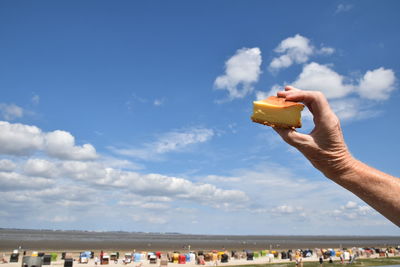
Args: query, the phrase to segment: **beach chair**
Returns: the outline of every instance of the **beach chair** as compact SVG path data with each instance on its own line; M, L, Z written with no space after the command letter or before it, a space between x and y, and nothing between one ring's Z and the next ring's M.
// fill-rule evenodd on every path
M205 262L204 255L199 255L197 258L197 264L201 265L205 265Z
M89 262L88 258L86 257L80 257L79 259L79 263L86 264Z
M42 265L50 265L51 263L51 255L44 255L42 258Z
M18 250L14 250L10 257L10 262L9 260L10 264L12 262L18 262L19 256Z
M123 262L126 266L126 264L130 264L132 261L132 259L130 258L125 258L124 260L123 258Z
M160 267L167 267L168 265L168 258L166 254L161 254L160 257Z
M71 258L65 258L64 261L64 267L73 267L73 259Z
M149 256L149 263L152 264L157 264L157 256L154 254L153 254Z
M103 258L102 256L100 264L103 265L109 264L109 259L110 259L109 255L103 255Z
M125 265L131 263L132 261L132 254L128 253L125 253L125 259L124 257L123 262Z
M228 262L228 258L229 258L227 254L222 254L221 257L221 263L227 263Z

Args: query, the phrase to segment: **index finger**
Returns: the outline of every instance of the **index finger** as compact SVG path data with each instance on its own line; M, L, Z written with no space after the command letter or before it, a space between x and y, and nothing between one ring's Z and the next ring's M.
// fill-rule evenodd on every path
M334 114L329 105L328 101L322 93L318 91L305 91L292 87L286 87L291 89L286 91L282 91L278 92L278 97L285 97L288 101L301 102L305 104L313 115L315 120L321 120L325 117L330 116Z

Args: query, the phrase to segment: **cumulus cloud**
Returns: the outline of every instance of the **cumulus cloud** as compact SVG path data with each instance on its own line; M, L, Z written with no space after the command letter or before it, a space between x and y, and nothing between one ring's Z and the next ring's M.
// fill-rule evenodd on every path
M41 130L35 126L31 126L17 123L13 124L5 121L0 121L0 154L19 155L27 155L32 153L43 148L43 134Z
M37 158L33 158L21 162L20 166L11 171L0 172L0 181L2 185L0 190L7 193L1 195L0 202L5 203L34 203L42 205L49 204L72 208L83 208L96 202L96 198L104 198L104 192L112 196L119 205L153 210L167 208L177 201L183 201L217 208L228 209L248 201L248 197L243 191L231 189L221 189L214 185L206 183L195 183L186 179L154 173L145 174L137 172L111 168L104 163L97 161L75 161L55 160L51 161ZM17 192L18 198L13 198L12 192ZM3 165L11 165L10 162L3 161Z
M195 127L190 129L175 130L164 134L159 137L156 141L144 144L142 148L129 148L125 149L121 148L111 148L112 151L118 154L128 156L149 160L156 158L160 155L171 152L178 151L182 151L188 147L195 144L202 143L209 141L215 134L213 130L206 128Z
M29 189L39 189L43 188L48 187L54 184L52 180L44 178L24 175L19 173L13 172L0 172L0 185L1 183L0 191L18 190Z
M321 65L312 61L311 63L305 65L297 80L292 83L293 86L309 90L315 90L323 92L327 98L338 98L343 97L347 95L353 90L353 85L344 83L345 77L332 70L332 69L325 65Z
M237 50L235 54L231 58L226 61L225 66L225 74L217 77L214 83L215 88L222 90L227 90L229 95L228 94L229 100L237 98L243 98L254 90L253 84L258 81L261 71L260 67L262 62L261 53L259 48L255 47L256 48L244 48Z
M277 71L281 69L289 67L294 64L301 64L307 62L312 55L317 54L327 55L332 54L335 50L332 48L323 46L319 49L315 48L311 43L309 39L297 33L295 36L284 39L275 49L274 52L281 54L281 56L273 58L269 66L269 70L273 72Z
M173 198L164 196L147 196L135 194L131 192L129 192L129 193L121 197L119 203L118 201L118 205L124 207L143 208L147 210L161 211L162 210L170 209L173 201Z
M56 131L50 132L46 134L45 138L46 152L51 156L63 159L80 160L88 160L97 158L96 149L90 144L85 144L82 146L75 146L75 139L69 132L57 130Z
M369 216L376 216L377 214L378 213L369 206L365 205L361 205L353 201L349 201L344 205L341 206L337 209L332 210L329 214L337 219L353 220L360 219L364 217Z
M14 169L18 166L12 161L7 159L1 159L0 162L0 171L8 172L11 171L16 170Z
M359 82L359 84L356 88L361 97L374 100L384 100L388 99L390 94L395 88L394 84L396 80L395 74L393 70L381 67L371 71L367 71L364 75Z
M23 167L24 172L25 174L30 176L47 177L53 177L57 174L57 169L53 162L51 162L47 160L36 158L31 158L26 161L26 162Z
M22 117L24 114L24 109L14 104L12 104L0 103L0 114L3 119L8 120L13 120Z
M356 119L361 119L370 118L378 116L381 112L378 110L373 108L374 105L369 103L364 103L363 99L352 97L350 98L345 98L337 99L330 101L330 105L332 109L336 114L340 120L345 121Z
M310 55L312 55L314 49L311 45L309 39L298 34L297 33L294 37L290 37L282 41L274 51L277 53L284 54L279 57L273 59L268 67L272 70L278 70L282 68L286 68L290 66L295 63L299 64L308 61Z
M8 155L30 155L36 152L42 151L46 152L50 156L64 159L83 160L89 160L97 158L96 152L93 146L89 144L85 144L82 146L75 145L75 138L68 132L58 130L56 131L46 133L37 127L23 124L0 121L0 153Z
M379 114L379 110L373 109L374 105L373 101L365 101L368 100L381 101L389 98L391 93L396 89L396 78L393 70L381 67L373 70L368 70L357 82L351 79L334 71L331 66L319 64L315 62L304 65L303 70L292 84L295 87L306 90L314 90L323 92L326 97L331 100L330 102L333 109L341 119L345 120L354 119L363 119L369 117L373 117Z
M222 190L211 184L199 183L194 183L186 179L158 174L142 174L137 172L127 171L105 167L98 163L94 162L84 162L71 161L64 162L59 166L59 170L65 173L66 176L79 180L83 180L97 186L105 186L119 188L126 188L129 192L143 196L151 196L172 197L170 198L194 201L209 205L216 205L216 203L224 203L225 205L232 203L242 202L247 200L247 196L243 192L236 190Z

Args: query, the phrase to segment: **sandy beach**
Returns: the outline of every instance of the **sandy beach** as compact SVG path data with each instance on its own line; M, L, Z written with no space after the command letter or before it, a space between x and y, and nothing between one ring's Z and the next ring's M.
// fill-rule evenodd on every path
M371 247L384 250L389 247L398 248L400 244L400 237L392 236L262 236L206 235L189 235L185 234L108 232L66 231L0 229L0 256L9 261L12 251L19 248L20 254L18 263L4 263L0 266L9 267L21 266L23 251L29 257L34 251L46 254L57 253L57 260L50 262L55 266L64 266L64 262L61 258L62 253L65 252L74 259L74 266L91 267L96 266L93 258L86 264L79 263L79 256L82 251L94 251L94 257L99 257L102 250L109 255L118 251L120 256L117 262L111 261L108 265L118 267L126 266L123 262L125 253L131 254L135 252L145 253L158 251L165 253L176 251L183 254L193 251L211 252L212 250L225 251L227 255L231 255L231 250L242 251L246 250L259 251L282 251L302 249L309 249L313 251L311 257L304 257L302 261L318 261L321 249L333 248L337 251L343 251L347 248L351 251L359 251L358 258L373 258L387 256L395 256L400 253L398 249L387 255L381 255L377 253L367 254L362 252L362 248ZM218 262L218 265L238 265L289 262L289 259L282 259L277 255L268 257L261 254L250 261L245 258L230 258L228 263ZM150 267L159 266L160 261L151 265L146 256L146 260L126 264L133 267ZM168 266L177 267L183 265L169 262ZM192 266L197 265L193 262L186 262L185 266ZM212 266L215 262L205 262L205 266ZM331 260L339 260L338 256L333 256Z
M281 263L288 263L291 261L288 259L283 259L271 258L264 256L252 260L242 259L238 259L230 258L228 263L222 263L218 260L218 266L244 265L253 264ZM156 264L152 264L147 260L125 264L121 258L117 261L119 262L110 261L110 263L102 266L119 267L156 267L160 266L160 260L158 259ZM79 253L73 252L69 252L74 258L73 266L78 267L96 267L100 265L96 265L94 259L90 259L88 263L79 263ZM180 267L185 266L189 267L202 266L192 262L186 262L185 264L181 264L168 262L168 267ZM0 266L5 267L14 267L21 266L22 256L20 256L18 263L6 263L0 264ZM306 258L302 258L302 262L318 262L320 258L316 255ZM53 262L49 266L64 266L64 260L60 259L61 254L59 254L58 260ZM215 262L209 261L211 262L206 262L204 266L215 266ZM368 256L368 258L380 258L379 254L375 254ZM332 257L332 261L338 261L341 259L338 257ZM5 254L7 259L9 259L10 253ZM367 258L364 254L363 256L359 256L359 258ZM95 255L98 256L99 252L95 250ZM389 254L389 257L397 256L393 254ZM125 252L120 252L120 255L124 255ZM329 262L326 258L324 262Z

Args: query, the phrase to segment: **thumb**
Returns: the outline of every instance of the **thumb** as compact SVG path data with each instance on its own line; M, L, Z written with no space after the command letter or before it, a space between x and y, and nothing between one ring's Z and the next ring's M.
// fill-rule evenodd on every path
M312 139L311 136L306 134L300 133L292 129L284 128L280 128L274 127L273 129L279 134L284 141L293 146L297 148L303 144L308 142Z

